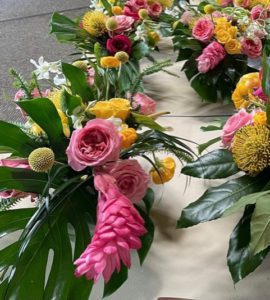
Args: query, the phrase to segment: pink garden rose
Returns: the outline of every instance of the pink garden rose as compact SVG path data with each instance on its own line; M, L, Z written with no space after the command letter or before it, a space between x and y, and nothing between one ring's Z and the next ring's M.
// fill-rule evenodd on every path
M124 15L132 17L134 20L138 20L139 18L139 17L138 13L140 9L147 9L147 4L146 0L130 0L126 2L124 8Z
M259 88L253 92L253 95L258 97L262 100L266 102L267 102L267 97L264 93L262 87Z
M111 165L109 164L107 168L103 171L109 174L115 178L117 187L118 187L120 192L133 202L136 203L140 202L145 195L148 187L149 179L148 174L144 171L140 165L137 160L131 159L127 159L125 160L121 160Z
M73 131L70 141L69 145L66 151L68 158L68 162L71 167L76 171L80 171L84 169L88 166L94 167L102 165L110 161L114 161L118 159L121 148L121 138L118 133L117 129L113 123L107 120L99 119L95 119L87 122L86 126L84 128Z
M132 17L124 15L117 15L110 18L113 19L117 22L117 28L114 30L109 32L111 36L121 34L131 29L134 22L134 20Z
M201 55L196 59L198 63L198 69L200 73L206 73L210 70L214 69L225 57L226 53L222 45L215 41L214 41L205 48L204 49Z
M214 31L214 25L212 21L208 18L207 17L203 17L203 18L198 19L193 28L192 33L193 37L198 40L205 43L211 41L209 40L213 37Z
M159 2L155 2L154 0L154 2L148 5L147 10L150 17L158 17L161 13L163 9L161 4Z
M152 114L156 112L156 101L151 98L148 96L142 93L136 93L133 98L133 103L135 106L135 108L139 107L139 112L142 114L147 115Z
M255 5L257 6L253 7L250 13L251 15L251 19L253 20L262 19L266 19L267 17L267 10L262 7L264 6L260 5Z
M252 124L253 116L252 114L247 113L245 109L241 109L240 111L229 118L223 128L222 135L222 143L225 148L230 148L235 134L238 130L242 128L243 126Z
M131 264L130 251L133 249L138 250L142 247L140 237L146 233L144 225L144 221L129 199L122 195L115 184L113 177L106 175L96 175L94 178L95 187L99 193L97 212L97 222L92 240L80 257L75 261L76 269L75 274L77 277L85 275L87 279L92 280L96 283L103 274L103 276L106 284L109 281L114 271L120 271L121 263L129 268Z
M241 46L243 54L247 55L250 58L257 58L261 56L262 52L262 43L260 39L261 38L255 37L254 39L250 39L244 38L241 40Z

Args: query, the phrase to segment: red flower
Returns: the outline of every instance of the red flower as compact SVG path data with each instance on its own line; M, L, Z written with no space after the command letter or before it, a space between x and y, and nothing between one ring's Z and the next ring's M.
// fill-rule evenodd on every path
M130 40L127 36L120 34L122 35L117 35L112 38L107 40L107 49L109 53L113 55L118 52L121 51L123 51L129 54L130 56L132 47L132 43Z

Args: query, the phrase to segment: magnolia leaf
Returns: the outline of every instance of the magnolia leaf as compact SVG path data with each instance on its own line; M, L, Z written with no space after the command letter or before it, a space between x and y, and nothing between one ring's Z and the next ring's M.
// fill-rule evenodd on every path
M151 129L157 130L160 131L165 131L165 128L164 128L154 121L152 118L145 115L143 115L135 113L131 113L132 117L133 117L134 121L140 125L147 127Z
M61 102L63 111L66 111L68 115L73 115L76 110L77 109L83 105L82 100L80 96L75 96L70 94L65 90L63 93L62 104Z
M234 161L231 152L225 149L218 149L206 154L202 156L197 160L193 162L188 163L182 170L183 174L199 178L210 179L216 179L225 178L235 174L239 172L239 170Z
M257 192L263 189L268 181L268 177L265 173L261 173L260 175L254 178L253 177L245 176L235 179L228 181L221 185L216 187L210 188L196 201L192 203L183 209L181 216L177 224L177 228L184 228L192 226L202 222L213 220L221 217L226 209L233 205L237 201L242 197L249 194Z
M227 263L234 283L236 283L245 277L256 269L262 262L268 253L270 248L267 249L261 252L256 255L253 255L249 246L250 242L250 226L251 216L254 209L253 205L246 208L243 216L231 234L228 252L227 255Z
M251 219L251 248L254 254L256 254L266 249L270 244L270 193L268 190L268 193L266 193L258 199L254 212Z
M151 209L153 205L155 197L153 190L150 188L148 188L147 191L146 195L144 196L143 201L144 202L147 214L149 215Z
M198 146L198 150L199 154L200 154L209 147L214 144L220 141L222 139L219 137L212 139L205 143L201 144Z

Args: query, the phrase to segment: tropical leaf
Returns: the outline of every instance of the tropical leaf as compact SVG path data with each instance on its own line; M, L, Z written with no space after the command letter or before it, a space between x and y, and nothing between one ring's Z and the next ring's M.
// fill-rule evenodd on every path
M119 289L127 279L128 277L128 268L123 265L121 265L121 268L119 274L118 272L114 272L110 280L107 284L104 285L104 288L103 297L107 297L114 293L117 289Z
M220 141L222 139L219 137L212 139L205 143L201 144L198 146L198 150L199 154L200 154L206 150L207 148L216 143Z
M147 214L149 215L154 202L155 196L153 191L150 187L149 189L148 187L146 195L144 196L143 201L144 202Z
M150 117L144 115L133 113L131 113L131 118L132 116L133 121L139 125L147 127L151 129L153 129L159 131L166 131L164 130L166 129L161 126Z

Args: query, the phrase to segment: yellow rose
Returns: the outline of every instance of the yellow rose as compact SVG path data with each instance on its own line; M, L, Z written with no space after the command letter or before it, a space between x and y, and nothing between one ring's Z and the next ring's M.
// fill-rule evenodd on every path
M253 90L260 87L261 86L261 82L259 78L259 73L257 72L253 72L255 73L250 73L243 76L241 78L237 84L235 89L232 95L232 99L234 103L236 109L246 108L250 103L249 100L250 96L253 92Z
M121 138L122 136L122 149L126 149L130 147L131 145L135 143L138 137L137 134L136 130L133 128L124 128L120 133Z
M225 42L225 49L228 54L240 54L241 52L241 44L238 40L234 39L229 40L226 44Z
M112 56L108 56L106 57L102 57L100 60L100 64L102 68L116 68L120 67L121 63L116 57Z
M231 35L227 32L229 31L223 30L222 29L217 32L216 33L216 37L219 43L224 44L228 43L231 39Z
M162 184L169 181L173 178L175 172L176 164L173 158L169 157L165 158L165 159L158 161L158 168L159 172L153 168L150 170L150 174L152 179L155 184Z
M266 125L267 119L266 112L262 111L259 111L258 113L257 111L253 118L254 123L257 124Z
M129 116L131 107L130 106L130 102L126 99L118 98L114 98L107 101L100 101L95 104L91 109L90 107L90 113L94 115L98 118L107 119L111 117L119 118L124 121Z
M232 26L229 28L228 29L228 33L232 36L230 37L234 39L235 37L236 39L238 29L236 28L238 27Z

